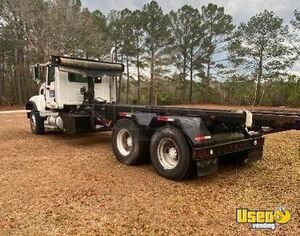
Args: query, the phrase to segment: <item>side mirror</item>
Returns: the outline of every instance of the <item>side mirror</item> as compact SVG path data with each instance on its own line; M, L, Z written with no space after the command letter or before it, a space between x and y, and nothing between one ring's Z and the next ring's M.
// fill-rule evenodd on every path
M31 68L32 73L32 77L33 81L38 82L36 83L40 83L41 82L40 77L40 67L37 63L35 66L34 64Z

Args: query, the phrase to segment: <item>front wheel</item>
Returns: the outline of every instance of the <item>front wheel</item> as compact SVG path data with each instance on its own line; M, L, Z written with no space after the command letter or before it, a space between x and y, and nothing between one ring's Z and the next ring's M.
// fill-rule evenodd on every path
M30 125L32 133L37 135L44 134L45 132L44 121L40 115L39 112L32 110L30 114Z
M190 177L194 177L196 169L196 163L192 160L191 156L191 152L187 142L180 130L174 127L170 126L166 126L157 130L154 134L151 140L150 150L151 158L152 163L157 172L162 176L168 179L177 180L181 180Z

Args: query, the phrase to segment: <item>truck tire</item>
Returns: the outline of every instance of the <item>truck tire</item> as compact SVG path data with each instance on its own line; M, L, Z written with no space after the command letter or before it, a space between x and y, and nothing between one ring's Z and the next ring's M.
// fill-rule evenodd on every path
M139 129L133 121L129 119L119 119L115 124L113 128L112 135L112 146L113 152L119 162L126 165L135 165L144 162L148 156L149 150L147 143L149 142L145 134L143 134L141 129Z
M40 135L45 133L44 121L40 115L39 112L32 110L30 114L30 122L31 130L33 134Z
M184 136L180 130L172 126L164 126L157 130L152 137L150 147L150 153L151 161L158 174L168 179L175 180L180 180L195 177L196 166L196 162L192 160L191 155L191 151L187 142Z

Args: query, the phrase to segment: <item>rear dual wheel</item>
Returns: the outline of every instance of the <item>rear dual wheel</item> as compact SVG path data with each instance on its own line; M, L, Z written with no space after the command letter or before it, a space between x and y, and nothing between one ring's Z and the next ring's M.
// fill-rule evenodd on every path
M158 174L168 179L179 180L195 176L197 172L196 169L196 164L191 157L191 151L185 138L181 131L175 127L171 126L163 126L154 133L151 139L150 152L151 161ZM134 165L145 161L149 152L149 139L143 130L139 129L133 121L129 119L119 119L114 126L112 134L112 146L114 154L119 162L126 165Z
M187 142L184 136L180 130L175 127L171 126L163 126L154 133L151 140L150 151L151 161L154 167L159 174L164 177L168 179L176 180L180 180L193 177L196 175L196 163L192 160L191 156L191 152Z

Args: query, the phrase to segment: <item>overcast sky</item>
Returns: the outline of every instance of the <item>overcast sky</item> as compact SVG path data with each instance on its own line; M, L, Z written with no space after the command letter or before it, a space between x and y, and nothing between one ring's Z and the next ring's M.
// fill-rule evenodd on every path
M266 9L274 11L280 17L284 18L285 22L289 22L293 15L293 11L296 9L300 9L300 0L156 0L166 13L173 9L177 9L186 4L188 4L196 8L200 9L202 5L206 5L209 3L213 3L225 7L225 11L233 16L234 22L238 23L242 21L246 21L253 15ZM121 10L125 8L128 8L132 10L137 9L141 9L144 4L151 1L149 0L82 0L83 6L87 7L91 10L99 9L106 15L111 9Z

